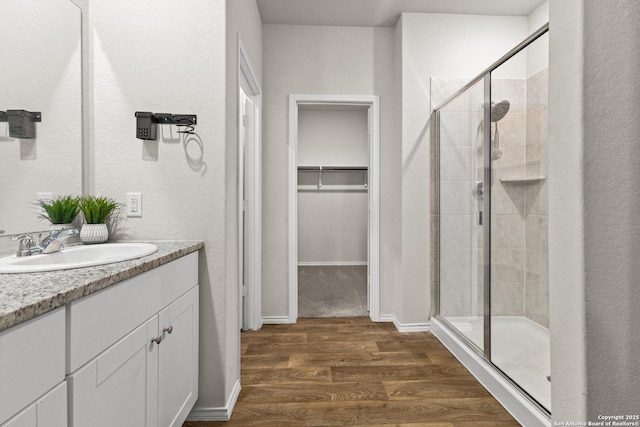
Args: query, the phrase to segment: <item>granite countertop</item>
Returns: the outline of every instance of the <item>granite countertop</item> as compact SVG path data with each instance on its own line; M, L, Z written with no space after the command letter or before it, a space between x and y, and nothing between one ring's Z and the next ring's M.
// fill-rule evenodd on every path
M37 273L11 274L0 274L0 331L10 328L35 317L91 294L200 249L204 247L204 243L200 241L148 241L158 247L158 251L148 256L131 260L92 267Z

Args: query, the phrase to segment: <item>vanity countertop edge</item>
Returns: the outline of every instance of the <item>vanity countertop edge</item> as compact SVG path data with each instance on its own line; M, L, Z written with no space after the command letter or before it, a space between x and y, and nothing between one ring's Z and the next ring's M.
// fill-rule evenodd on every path
M90 267L38 273L0 274L0 332L84 297L116 284L203 248L205 243L201 241L144 241L158 246L158 250L153 254L132 260Z

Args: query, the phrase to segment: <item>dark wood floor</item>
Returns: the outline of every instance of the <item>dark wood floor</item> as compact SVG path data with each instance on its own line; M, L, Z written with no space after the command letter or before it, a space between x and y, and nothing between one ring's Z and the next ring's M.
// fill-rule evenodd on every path
M502 427L519 425L507 412L442 345L431 333L399 333L391 323L374 323L366 318L343 318L339 319L301 319L294 325L266 325L259 331L242 333L241 391L230 422L186 422L182 427L247 426L323 426Z

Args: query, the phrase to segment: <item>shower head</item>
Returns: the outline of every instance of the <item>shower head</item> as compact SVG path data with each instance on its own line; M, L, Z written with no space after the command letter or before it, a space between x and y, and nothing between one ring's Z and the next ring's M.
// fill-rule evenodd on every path
M508 113L510 106L509 101L503 100L498 103L492 102L491 105L491 122L497 122L504 118L504 116Z

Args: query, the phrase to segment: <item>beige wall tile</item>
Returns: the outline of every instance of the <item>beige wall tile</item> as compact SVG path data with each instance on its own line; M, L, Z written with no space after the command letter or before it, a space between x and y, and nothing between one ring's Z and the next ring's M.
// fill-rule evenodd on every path
M524 217L525 207L525 192L522 185L517 184L503 183L499 181L493 183L491 196L492 198L492 214L518 214Z
M518 79L492 79L491 86L491 100L497 103L503 100L509 101L510 105L509 114L514 113L524 113L526 110L525 99L526 101L526 84L524 80Z
M533 250L547 254L548 250L548 216L544 215L528 215L525 220L526 230L526 248L532 250Z
M472 225L475 215L447 215L441 217L440 230L441 236L440 249L464 249L471 248L474 240L474 236L472 233L478 234L479 230Z
M548 104L548 68L535 74L527 79L527 110L532 110Z
M441 272L440 277L441 283L470 283L472 279L471 268L472 261L471 258L472 253L470 249L441 249L441 258L440 256Z
M525 316L547 328L549 327L549 296L548 287L529 282L526 282L525 291Z
M470 181L442 181L440 188L440 209L441 215L458 215L462 214L471 215L473 212L473 208L476 201L472 196L472 192L474 183Z
M537 109L528 111L526 123L526 141L527 145L534 145L542 142L546 142L547 138L548 120L548 111L546 107L542 107Z
M507 249L523 249L525 245L525 234L524 219L519 215L493 215L491 226L492 238L492 246L496 248Z
M525 249L493 249L491 268L492 281L503 282L518 282L522 284L524 283L525 260Z
M464 147L442 146L440 152L440 175L441 179L447 181L449 180L468 181L473 179L473 153L470 147Z
M523 283L522 281L514 282L499 282L493 281L491 290L492 300L491 311L492 315L523 315L525 311L524 308L524 301L525 295Z
M525 256L526 261L525 268L525 281L533 285L540 286L544 288L548 288L548 255L549 254L533 250L527 250Z
M526 184L525 186L525 213L528 215L547 215L548 207L548 200L546 179L538 182Z
M503 119L492 124L492 139L494 138L496 125L497 125L499 134L499 143L500 147L518 147L525 146L526 142L526 114L522 113L513 113L509 112Z

